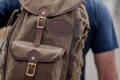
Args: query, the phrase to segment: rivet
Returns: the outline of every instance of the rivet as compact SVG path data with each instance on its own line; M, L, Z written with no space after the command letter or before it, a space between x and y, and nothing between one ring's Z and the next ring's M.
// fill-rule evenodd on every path
M35 60L35 57L30 58L33 60Z
M43 10L42 14L45 15L45 12Z

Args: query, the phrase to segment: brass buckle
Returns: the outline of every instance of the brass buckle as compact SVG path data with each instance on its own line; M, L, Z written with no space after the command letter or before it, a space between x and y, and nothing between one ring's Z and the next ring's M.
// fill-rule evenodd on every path
M36 68L36 64L34 63L28 63L27 66L26 76L30 77L34 77Z
M40 16L38 18L37 24L37 28L44 28L45 27L46 17ZM43 25L41 27L40 23L41 21Z

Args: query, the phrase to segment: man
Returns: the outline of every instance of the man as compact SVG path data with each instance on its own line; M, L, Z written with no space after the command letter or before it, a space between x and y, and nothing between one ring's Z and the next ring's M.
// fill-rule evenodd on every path
M98 73L99 80L117 80L117 75L115 63L115 56L114 51L118 46L115 36L115 33L113 27L113 23L108 11L104 5L101 0L86 0L86 5L89 17L90 22L91 30L89 33L88 38L86 42L84 52L83 50L84 54L84 58L86 54L89 49L91 48L94 54L95 61ZM84 73L84 68L83 71ZM82 78L84 78L83 76Z
M94 53L95 60L98 72L99 80L117 80L117 75L115 63L115 53L114 51L117 47L118 49L118 44L116 38L113 26L112 20L106 8L101 1L97 0L86 0L86 4L87 10L89 16L91 31L89 33L88 38L85 44L85 47L83 51L84 55L83 54L84 59L89 49L93 49L92 50ZM20 8L20 4L16 1L18 0L0 0L0 26L4 26L8 20L8 19L10 15L16 8ZM81 76L82 80L84 80L84 77L85 67L81 70L83 71L83 75Z

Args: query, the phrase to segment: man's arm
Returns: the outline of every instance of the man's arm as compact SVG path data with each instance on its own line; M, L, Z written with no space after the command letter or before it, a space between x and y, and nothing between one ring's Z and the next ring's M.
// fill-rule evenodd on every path
M105 6L101 1L102 0L95 0L96 2L95 16L96 22L94 30L94 37L93 42L92 49L94 53L94 56L97 68L99 79L100 80L117 80L117 72L116 68L115 55L115 49L118 48L118 45L115 33L113 22L108 10Z
M94 55L95 59L96 67L97 67L99 80L118 80L116 67L115 56L115 51L113 50L105 52L104 52L97 54Z

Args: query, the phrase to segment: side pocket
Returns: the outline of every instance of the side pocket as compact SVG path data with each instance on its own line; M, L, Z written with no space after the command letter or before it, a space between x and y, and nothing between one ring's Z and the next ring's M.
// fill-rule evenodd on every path
M12 74L6 77L7 80L22 80L26 77L29 77L34 76L35 80L60 80L60 76L62 67L63 60L63 56L65 52L65 50L61 48L53 46L45 45L41 45L38 47L34 47L34 44L29 42L21 41L14 41L11 46L11 59L9 64L8 73L6 74ZM31 70L32 68L32 72Z

